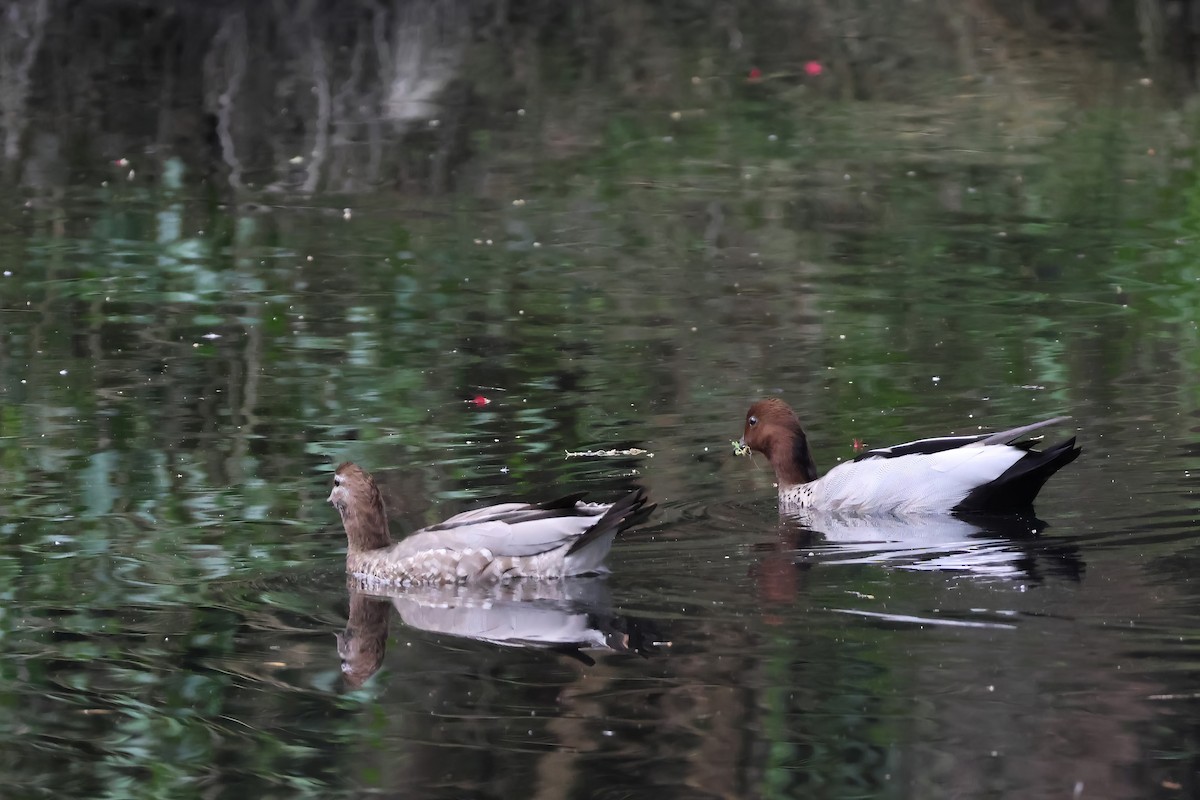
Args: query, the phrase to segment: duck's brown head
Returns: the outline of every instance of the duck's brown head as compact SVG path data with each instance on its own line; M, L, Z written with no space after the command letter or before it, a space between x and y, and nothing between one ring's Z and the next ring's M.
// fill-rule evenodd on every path
M815 480L818 475L803 429L795 412L783 401L777 398L766 398L753 404L747 412L741 444L753 451L761 452L771 463L781 486L790 486Z
M391 542L382 498L372 476L352 462L345 462L338 467L334 475L332 491L327 499L338 511L341 517L351 551L368 550L389 546Z

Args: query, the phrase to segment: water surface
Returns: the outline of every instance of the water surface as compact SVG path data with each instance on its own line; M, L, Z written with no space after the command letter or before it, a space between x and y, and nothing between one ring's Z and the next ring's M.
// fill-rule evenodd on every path
M1031 20L921 9L902 19L835 14L817 26L802 8L765 16L699 8L670 17L634 4L563 21L545 11L418 20L381 4L371 13L198 10L184 4L165 16L122 9L88 37L50 6L32 63L0 223L0 500L1 776L11 796L513 797L1187 797L1198 791L1196 470L1200 470L1197 202L1190 109L1170 60L1154 62L1115 21L1083 17L1070 35ZM867 446L1073 414L1058 436L1078 435L1085 454L1043 490L1038 525L1000 521L780 522L766 464L731 456L749 402L779 393L799 409L823 469ZM351 458L377 474L397 533L486 502L588 491L600 499L643 484L660 507L613 550L607 579L482 594L365 596L344 581L344 535L325 499L334 465ZM430 93L405 83L404 42L425 41ZM466 638L445 609L468 609L473 632L506 626L521 636ZM157 125L135 126L121 108L155 108ZM567 453L634 448L645 453L592 457ZM535 641L534 628L589 642ZM391 95L369 77L388 63ZM268 29L275 53L249 47ZM161 74L129 67L160 57ZM366 58L385 42L394 61ZM84 103L87 83L111 89ZM263 113L283 98L291 116Z

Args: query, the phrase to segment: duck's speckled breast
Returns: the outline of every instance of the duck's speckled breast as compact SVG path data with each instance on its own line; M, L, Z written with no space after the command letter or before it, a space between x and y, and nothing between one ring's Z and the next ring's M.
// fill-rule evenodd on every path
M793 514L813 507L814 492L812 483L794 485L789 487L780 486L778 496L779 512L785 514Z
M424 550L408 555L398 552L396 547L362 553L348 553L347 558L347 572L366 583L375 582L401 586L417 584L441 584L479 582L521 577L536 578L558 578L562 576L567 545L556 549L530 556L496 556L487 548L455 550L447 548Z

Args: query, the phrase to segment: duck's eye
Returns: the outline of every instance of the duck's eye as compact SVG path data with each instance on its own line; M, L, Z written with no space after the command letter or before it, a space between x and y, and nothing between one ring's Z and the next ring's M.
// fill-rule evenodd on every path
M335 475L334 480L334 486L341 486L343 482L343 476L339 475Z
M757 424L758 420L756 416L749 416L748 419L748 424L752 427Z

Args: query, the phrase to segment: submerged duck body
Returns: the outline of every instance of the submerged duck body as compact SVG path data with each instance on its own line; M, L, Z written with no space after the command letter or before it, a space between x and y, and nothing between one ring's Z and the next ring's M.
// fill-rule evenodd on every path
M1040 451L1032 449L1033 441L1017 441L1032 432L1068 419L1060 417L1000 432L925 439L867 451L819 476L803 429L794 411L779 398L768 398L755 403L747 413L741 447L763 453L773 466L779 486L779 513L794 514L812 510L848 514L923 514L956 512L1029 513L1038 491L1053 474L1074 460L1081 452L1073 437Z
M505 503L458 514L438 524L419 530L397 543L392 543L380 491L369 473L349 461L337 468L328 501L339 511L348 540L347 572L366 582L400 585L481 582L518 578L557 578L605 571L602 563L616 535L647 517L645 493L639 489L610 504L582 502L579 494L540 504Z

